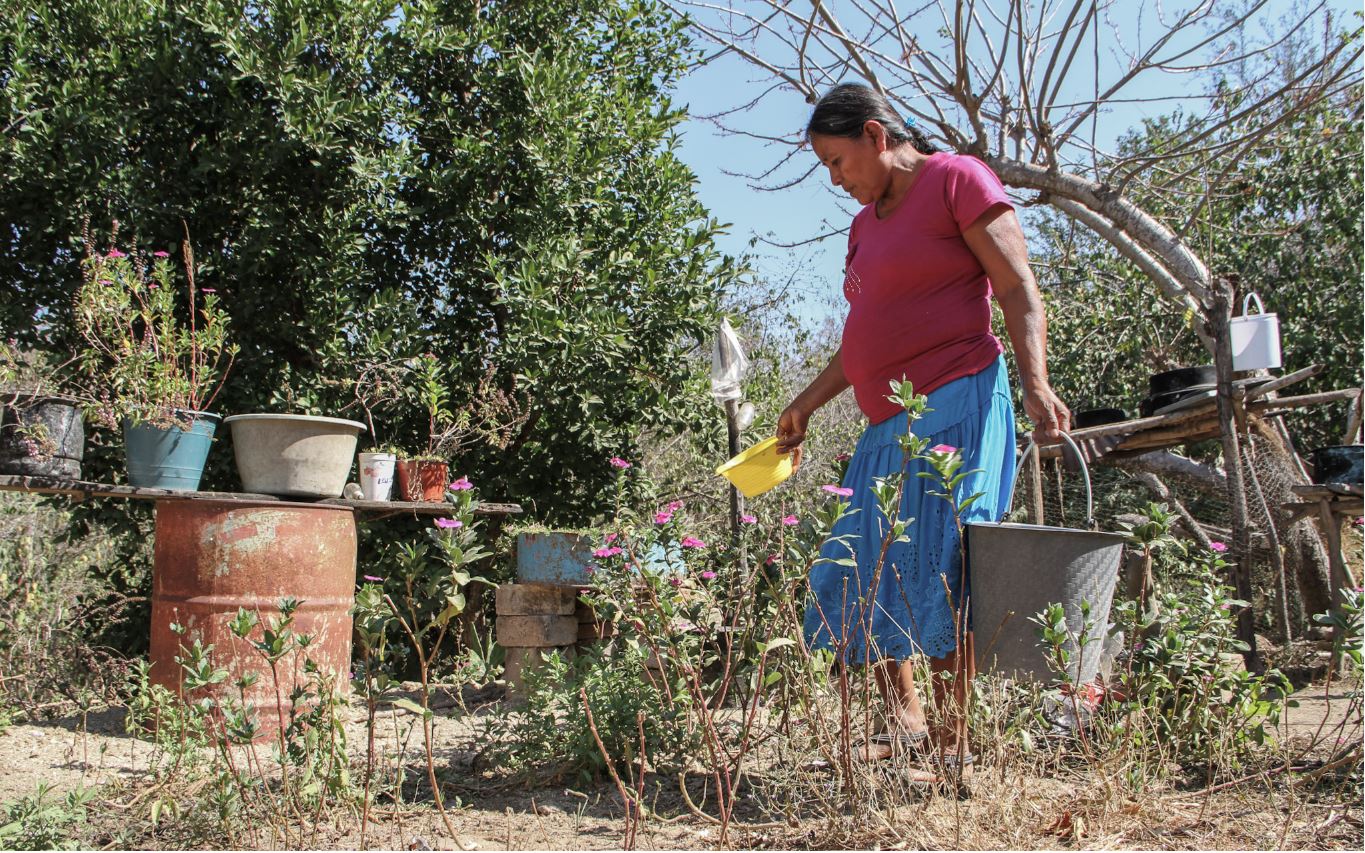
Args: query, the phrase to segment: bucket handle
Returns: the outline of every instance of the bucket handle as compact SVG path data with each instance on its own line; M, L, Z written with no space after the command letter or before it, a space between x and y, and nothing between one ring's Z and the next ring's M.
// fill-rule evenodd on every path
M1259 295L1254 292L1250 292L1244 297L1243 310L1243 316L1250 316L1249 311L1249 305L1251 300L1255 300L1258 315L1259 314L1266 314Z
M1086 488L1087 499L1086 526L1091 529L1095 526L1093 506L1093 493L1090 475L1084 457L1079 448L1069 434L1064 432L1060 434L1066 443L1074 452L1079 463ZM1028 443L1024 448L1014 471L1009 494L1012 498L1021 471L1030 451L1035 447L1035 441L1031 435Z

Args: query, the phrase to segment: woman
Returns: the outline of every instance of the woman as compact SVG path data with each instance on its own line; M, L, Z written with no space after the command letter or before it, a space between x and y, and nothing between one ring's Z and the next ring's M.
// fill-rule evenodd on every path
M870 663L887 706L888 729L868 744L868 758L888 757L900 747L920 747L927 737L945 765L959 771L971 763L963 711L974 670L971 634L958 620L964 585L957 524L946 500L925 493L934 483L914 474L927 469L921 462L909 467L901 509L909 540L881 553L885 525L870 488L874 480L903 470L905 461L897 437L907 430L907 413L888 399L890 381L908 378L917 394L928 394L928 412L913 424L913 434L961 450L964 471L979 469L960 486L960 495L983 494L964 511L962 521L998 521L1007 507L1015 462L1013 410L1001 346L991 330L989 297L995 293L1020 372L1025 408L1041 442L1056 441L1069 427L1070 413L1049 385L1046 364L1046 327L1041 300L1028 263L1025 238L1002 184L985 164L973 157L937 152L919 131L903 122L883 96L861 85L843 84L832 89L815 105L806 136L833 182L863 205L849 231L844 290L849 306L840 348L825 369L780 415L779 449L799 455L811 414L850 385L869 424L859 442L843 483L857 512L844 516L821 555L832 560L853 556L857 567L822 561L811 572L812 602L806 613L806 634L812 646L838 649L846 663ZM920 653L929 657L937 715L931 732L915 686L911 658ZM933 781L929 771L911 771Z

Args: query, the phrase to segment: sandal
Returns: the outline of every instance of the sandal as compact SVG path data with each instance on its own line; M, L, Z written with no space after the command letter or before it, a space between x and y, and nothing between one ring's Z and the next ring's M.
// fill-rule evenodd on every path
M975 762L975 755L969 752L962 756L955 753L936 754L929 751L926 756L930 762L938 762L938 767L934 769L909 769L902 774L913 787L935 792L942 796L953 796L960 800L970 798L970 782L972 774L970 769Z
M865 761L876 761L885 760L901 755L923 755L927 746L929 734L927 729L918 731L882 732L872 736L863 747L861 754ZM871 749L877 747L888 747L886 756L873 757L869 754Z

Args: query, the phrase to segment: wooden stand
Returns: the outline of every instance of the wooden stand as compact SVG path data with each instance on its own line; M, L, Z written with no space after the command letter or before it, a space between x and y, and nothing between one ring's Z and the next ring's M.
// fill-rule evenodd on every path
M1342 590L1356 587L1358 582L1346 561L1342 545L1341 526L1343 517L1352 518L1365 514L1365 492L1361 486L1344 484L1291 486L1293 493L1303 500L1283 505L1289 522L1316 514L1327 543L1330 569L1331 600L1334 608L1339 605Z

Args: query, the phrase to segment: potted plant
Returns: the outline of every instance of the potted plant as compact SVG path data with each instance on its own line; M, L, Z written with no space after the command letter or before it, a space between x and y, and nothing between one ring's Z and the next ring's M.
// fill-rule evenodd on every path
M61 393L61 384L57 378L60 368L50 368L42 353L21 350L14 341L0 341L0 474L49 477L61 479L80 480L84 446L84 422L78 401Z
M90 412L96 422L123 430L129 481L132 486L197 490L219 416L208 411L230 370L238 348L228 342L227 318L213 289L196 287L193 255L187 233L181 248L185 276L183 292L177 285L169 253L156 250L149 258L135 249L128 254L117 248L118 225L116 221L107 252L96 251L85 228L86 257L82 267L83 280L75 302L75 324L86 345L79 357L84 381L89 382Z
M446 454L449 449L447 440L457 419L449 407L449 393L445 380L443 367L434 354L426 353L410 362L410 367L415 383L414 392L427 414L427 442L424 454L408 455L398 461L397 470L400 496L406 501L442 501L449 478L449 469Z
M412 392L427 415L427 442L424 452L400 459L397 466L399 492L403 499L411 501L442 501L449 479L449 460L465 448L484 443L501 450L506 448L517 431L529 417L529 410L520 400L496 387L494 380L494 369L490 366L474 390L468 403L456 410L451 405L448 379L444 367L434 354L427 353L408 362Z
M358 454L357 469L362 499L388 502L391 498L398 460L402 452L396 445L380 444L375 415L377 409L394 407L403 401L405 383L408 373L407 360L369 357L358 360L358 371L352 386L354 398L343 410L357 407L362 410L374 446Z
M363 499L377 501L390 501L399 452L397 447L390 445L378 445L358 454L358 463L359 483Z

